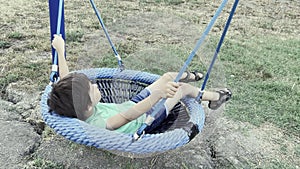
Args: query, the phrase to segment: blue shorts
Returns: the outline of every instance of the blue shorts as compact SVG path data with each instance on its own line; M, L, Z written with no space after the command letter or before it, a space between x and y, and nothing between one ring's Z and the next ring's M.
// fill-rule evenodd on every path
M166 117L167 115L167 109L165 104L157 113L154 118L156 118L155 119L152 124L145 129L146 134L147 133L150 132L160 125ZM149 90L146 88L142 90L142 91L132 98L130 100L136 103L137 103L141 101L147 97L151 94ZM154 110L154 108L150 108L152 109L147 112L146 113L147 116L151 114Z

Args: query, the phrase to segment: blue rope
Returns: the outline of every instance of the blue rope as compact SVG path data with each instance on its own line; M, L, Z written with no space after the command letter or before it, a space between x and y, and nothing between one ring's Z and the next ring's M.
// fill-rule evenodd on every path
M204 41L206 36L207 36L215 22L221 13L226 4L228 0L223 0L223 1L215 13L215 14L208 25L200 38L197 42L195 47L191 53L190 54L188 58L179 72L177 76L174 81L177 82L179 81L182 75L186 70L192 60L196 54L196 52L197 52Z
M111 40L111 39L106 28L99 12L93 0L90 0L92 6L94 10L101 25L108 40L110 44L110 46L111 46L116 58L117 58L119 67L122 71L124 68L124 66L122 62L121 58L118 53L112 41Z
M56 49L55 52L53 61L52 70L50 76L50 82L52 82L52 83L56 81L57 81L58 77L59 77L58 70L58 55ZM60 34L61 32L62 13L63 7L63 0L59 0L58 14L57 21L56 34Z
M215 52L212 60L208 70L205 77L204 81L202 85L201 90L196 98L197 101L200 101L202 98L204 90L210 75L211 71L216 60L221 47L227 32L231 22L232 18L234 14L239 1L240 0L235 0L235 3L234 3L229 16L225 26L223 32L219 41Z
M197 42L195 47L182 67L179 72L177 76L174 81L177 82L179 81L182 75L186 70L188 66L194 57L196 53L202 44L205 39L206 35L207 36L211 29L218 17L221 13L224 7L225 7L228 0L223 0L223 1L215 13L215 14L208 25L200 38ZM163 107L163 106L166 101L166 99L162 99L154 106L154 110L148 118L153 118L158 112L161 107ZM149 124L143 123L141 127L139 128L135 134L134 139L135 140L139 139L142 135L147 126L151 125L151 123Z
M59 35L60 33L61 24L62 14L62 8L63 0L60 0L59 3L59 9L58 13L59 11L58 15L57 24L56 34ZM57 65L58 63L58 59L57 52L55 52L55 56L54 63L55 64Z

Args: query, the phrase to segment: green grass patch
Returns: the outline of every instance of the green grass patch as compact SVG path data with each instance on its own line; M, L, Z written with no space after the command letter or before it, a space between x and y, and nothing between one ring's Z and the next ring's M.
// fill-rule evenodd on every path
M39 158L35 159L26 166L23 168L28 169L26 168L31 169L35 169L33 168L40 169L62 169L66 168L61 164L58 164L50 161Z
M70 31L66 32L66 41L69 42L82 42L82 38L84 34L85 33L81 30L77 30L73 31Z
M300 158L300 145L297 145L295 149L295 155L296 157Z
M0 77L0 85L1 93L3 93L8 84L13 83L11 82L15 82L19 80L19 76L18 74L6 73L8 74L4 73L6 74L2 77Z
M113 54L109 53L111 54L106 53L101 59L96 59L92 61L92 66L95 67L116 67L116 65L118 65L117 61L115 57L113 57Z
M49 66L47 63L43 62L32 62L30 63L22 63L20 66L23 70L21 74L22 77L32 79L36 79L36 81L39 85L39 87L43 87L48 83L48 79L46 78L48 74Z
M0 48L5 49L5 48L9 48L11 45L11 43L6 41L0 41Z
M16 39L20 40L25 38L25 35L21 34L23 33L17 32L13 32L9 34L8 33L8 38L11 39Z
M123 58L125 57L123 56L127 56L135 52L136 52L137 48L137 44L133 43L119 43L121 44L117 44L116 49L119 52L117 53L121 53Z
M250 40L246 40L236 36L236 40L227 39L223 47L221 59L224 61L227 77L232 77L227 79L228 84L233 90L233 98L226 112L227 115L235 119L248 122L257 125L267 122L272 123L292 134L299 135L300 127L300 108L299 104L300 100L299 96L300 94L300 69L299 65L300 61L300 40L296 39L288 39L284 40L273 37L254 37Z
M162 3L166 5L178 5L186 2L183 0L144 0L140 2L147 3Z
M291 164L281 160L277 160L277 161L274 160L273 162L272 160L270 164L267 164L263 167L267 168L278 169L293 169L296 167L292 165L294 164Z
M42 90L49 80L46 78L48 75L49 66L47 63L43 62L28 62L21 59L17 59L12 62L12 64L8 66L8 70L3 72L0 77L0 89L1 93L0 96L4 96L2 95L5 94L6 87L11 83L24 80L30 80L28 81L34 80L35 85L37 85L38 89L38 90Z
M156 0L157 3L164 3L168 5L178 5L185 2L184 0Z

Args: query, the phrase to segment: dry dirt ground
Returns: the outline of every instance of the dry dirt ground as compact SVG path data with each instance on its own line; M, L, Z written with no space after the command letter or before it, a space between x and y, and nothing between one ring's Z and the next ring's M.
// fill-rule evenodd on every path
M215 112L207 112L207 119L205 127L199 135L187 145L179 149L146 158L131 158L115 155L105 151L72 143L54 133L44 124L40 114L39 100L44 87L47 83L48 70L41 70L36 70L42 72L39 76L45 76L42 80L38 76L36 79L24 78L16 82L8 84L3 90L0 101L0 137L0 168L158 168L300 168L300 161L295 152L299 143L299 138L291 137L287 138L282 130L270 124L264 124L259 127L226 118L221 111ZM105 17L114 43L124 48L123 52L128 54L125 59L130 67L136 69L140 69L138 61L130 63L131 56L147 53L155 51L162 43L165 48L172 43L187 49L195 43L199 34L203 31L208 21L204 16L211 17L221 1L205 2L176 1L178 4L147 1L111 1L107 2L101 1L103 12L116 11ZM14 62L46 64L49 69L50 51L48 11L47 2L30 0L26 1L22 0L8 1L0 0L0 40L1 44L0 53L0 76L11 69ZM263 36L265 34L275 35L284 38L299 36L300 5L299 1L263 1L240 2L237 12L227 37L242 36L249 38L254 34ZM70 59L71 69L78 69L94 65L91 61L97 59L97 52L111 52L101 29L94 32L84 33L80 40L68 45L70 55L75 56ZM82 30L93 30L96 26L86 19L94 14L85 10L90 8L89 4L76 1L66 1L66 11L67 30L76 30L78 22ZM212 34L218 34L222 29L222 25L229 13L230 5L227 6L225 14L220 17L220 22L212 29ZM172 54L168 51L163 54L167 59L160 60L161 64L169 65L162 70L166 71L174 69L182 61L174 62L174 66L170 66L168 59ZM18 33L22 34L20 38L10 38ZM90 47L95 49L97 45L97 50L86 50ZM100 47L96 44L100 38ZM165 51L159 48L159 52ZM82 11L82 15L77 11ZM84 45L79 44L84 41ZM71 14L75 19L70 17Z

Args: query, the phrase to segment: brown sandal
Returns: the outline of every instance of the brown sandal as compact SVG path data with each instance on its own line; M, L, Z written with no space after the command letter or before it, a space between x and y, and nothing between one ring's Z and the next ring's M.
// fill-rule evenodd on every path
M208 107L213 110L214 110L218 109L221 105L229 100L230 100L230 99L232 96L232 92L230 91L231 90L226 88L226 90L220 90L215 92L219 93L220 97L219 95L219 100L215 101L209 101Z

